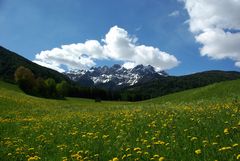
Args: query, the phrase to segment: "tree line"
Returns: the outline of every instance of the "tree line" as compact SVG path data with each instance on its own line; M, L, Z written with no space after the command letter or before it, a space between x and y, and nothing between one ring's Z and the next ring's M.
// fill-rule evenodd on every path
M119 92L101 89L94 87L82 87L79 85L75 84L72 82L68 82L64 80L57 82L52 78L43 79L42 77L36 77L32 71L30 69L23 66L21 66L16 69L14 76L16 82L21 90L25 92L27 94L39 97L50 98L59 99L63 99L66 97L75 97L86 98L95 99L96 101L105 100L120 100L120 96Z
M160 79L146 83L137 85L129 88L125 88L120 90L115 91L110 89L108 90L95 87L85 87L75 83L71 81L61 80L57 80L57 81L52 78L47 78L43 79L41 76L36 77L32 71L25 67L21 66L16 69L15 74L15 80L19 86L25 93L36 96L41 97L48 98L63 99L66 97L75 97L95 99L96 101L103 100L108 100L131 101L139 101L153 98L158 96L162 96L168 94L185 90L199 87L226 80L231 80L239 78L240 74L235 72L229 72L213 71L194 74L186 76L176 77L164 77Z
M134 92L125 90L121 91L115 91L109 90L93 87L88 87L80 86L79 84L75 84L72 82L68 82L64 80L57 82L52 78L43 79L42 77L36 77L35 75L30 69L23 66L19 66L16 70L14 75L16 83L18 84L19 88L27 94L39 97L48 98L59 99L63 99L66 97L73 97L86 98L95 99L95 101L107 100L130 101L139 101L151 98L149 95L144 94L144 96L142 92Z
M40 97L49 98L63 99L64 97L68 95L69 85L65 80L62 80L62 81L58 83L52 78L43 79L42 77L38 77L36 78L32 71L25 67L21 66L17 68L14 75L16 83L18 84L21 90L28 94Z

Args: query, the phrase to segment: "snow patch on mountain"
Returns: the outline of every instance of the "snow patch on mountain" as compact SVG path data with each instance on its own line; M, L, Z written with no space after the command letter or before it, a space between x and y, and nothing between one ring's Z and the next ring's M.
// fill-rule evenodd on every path
M117 86L131 86L142 81L145 79L149 80L162 76L168 76L166 75L168 74L163 71L157 71L150 65L146 66L142 65L138 65L133 68L126 69L125 67L118 64L116 64L111 67L106 66L100 67L92 67L91 69L87 70L80 70L70 71L66 73L65 73L68 77L74 81L81 83L82 80L89 80L93 81L94 85L104 84L112 82Z

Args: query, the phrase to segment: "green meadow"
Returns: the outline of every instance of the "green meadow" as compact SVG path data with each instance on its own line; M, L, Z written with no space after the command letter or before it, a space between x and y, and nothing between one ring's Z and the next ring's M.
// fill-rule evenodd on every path
M213 161L240 160L240 80L218 83L204 87L185 91L141 102L129 103L131 102L116 102L110 101L94 102L94 100L74 98L66 98L66 100L58 100L38 98L27 95L20 91L17 86L6 83L0 81L0 161L15 160L22 161L42 160L51 161L84 160L97 160L106 161L111 160L115 161L122 160L136 160L177 161L181 160L185 161L196 161L200 160Z

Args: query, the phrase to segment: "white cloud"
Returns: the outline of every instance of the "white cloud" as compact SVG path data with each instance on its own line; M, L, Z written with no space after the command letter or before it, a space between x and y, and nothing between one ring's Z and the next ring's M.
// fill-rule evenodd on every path
M133 67L139 64L147 65L151 65L159 70L163 70L172 68L178 65L179 61L174 56L169 54L165 52L160 51L160 49L152 47L153 46L137 45L136 43L138 39L134 36L130 36L127 31L114 25L109 31L102 40L102 44L96 40L89 40L84 43L73 44L67 45L62 45L61 48L55 48L51 50L41 51L40 53L36 54L34 62L47 67L57 70L61 72L64 71L61 67L61 65L65 65L69 70L74 69L86 69L96 65L96 60L116 60L124 62L124 66L128 68Z
M202 48L201 49L201 53L203 56L205 55L209 56L213 58L220 59L229 58L235 60L240 60L240 43L239 45L240 39L240 33L235 33L225 32L221 29L213 29L206 31L196 36L196 40L201 43L204 44Z
M38 54L36 54L34 62L40 64L40 65L48 67L62 72L65 70L61 68L61 65L65 65L70 69L85 69L95 65L95 63L88 55L84 54L90 51L91 51L92 55L92 57L96 57L96 55L98 54L94 53L100 50L96 44L97 43L86 41L84 44L80 43L78 44L62 45L61 48L54 48L51 50L42 51Z
M135 50L134 52L135 47L134 43L138 40L137 39L128 35L127 31L123 29L116 26L115 26L111 28L107 34L106 33L105 39L101 40L106 44L102 47L104 47L104 52L108 57L116 60L120 60L127 61L132 60L132 58L135 54Z
M228 58L236 61L235 65L239 67L240 57L240 44L239 46L240 38L240 6L240 0L182 0L185 4L185 6L189 14L190 18L189 23L190 27L190 31L194 33L196 41L203 45L200 51L202 56L208 56L215 59L223 59Z
M240 62L237 62L236 61L235 66L240 67Z
M58 64L53 64L55 63L49 64L47 63L42 61L34 60L33 62L42 66L53 69L54 70L61 72L64 72L65 70L61 68L60 68Z
M180 12L178 10L176 10L172 12L167 16L173 17L175 17L179 16Z
M135 67L137 65L135 63L131 62L127 62L122 65L122 66L127 69L131 69Z

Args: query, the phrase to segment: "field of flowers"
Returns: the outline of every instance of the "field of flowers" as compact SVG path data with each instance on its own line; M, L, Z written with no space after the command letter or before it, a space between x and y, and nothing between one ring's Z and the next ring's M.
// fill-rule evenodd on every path
M84 100L72 99L65 101L58 101L41 99L27 96L18 91L1 88L0 99L0 161L11 160L49 160L54 161L65 160L101 160L106 161L110 160L114 161L123 160L155 160L160 161L191 160L216 160L220 161L231 160L240 160L240 105L239 100L235 99L231 101L218 101L171 104L171 103L162 104L130 103L115 103L109 102L95 103L89 100Z

